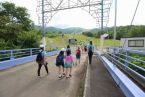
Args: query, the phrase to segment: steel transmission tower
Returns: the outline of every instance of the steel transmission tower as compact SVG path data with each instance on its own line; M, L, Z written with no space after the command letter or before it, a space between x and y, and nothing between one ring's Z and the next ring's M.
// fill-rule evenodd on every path
M109 19L109 15L110 9L112 2L112 0L37 0L37 5L38 3L37 10L37 11L39 23L40 25L41 23L42 27L43 36L45 36L45 28L49 22L52 18L58 11L63 10L78 8L81 8L90 14L96 21L96 27L100 28L102 29L102 33L103 31L104 33L103 28L107 27L107 26ZM43 43L45 46L45 39L42 40L44 40Z

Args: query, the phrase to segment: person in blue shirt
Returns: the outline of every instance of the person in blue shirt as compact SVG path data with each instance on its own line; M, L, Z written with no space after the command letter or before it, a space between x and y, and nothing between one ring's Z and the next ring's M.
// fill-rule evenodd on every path
M40 50L42 51L40 51L42 58L40 62L38 62L38 71L37 69L38 77L40 77L41 79L40 72L42 65L44 65L45 69L48 75L49 73L47 65L48 64L46 60L46 52L44 50L44 46L42 45L40 45Z
M92 58L94 51L94 44L93 46L92 41L90 41L90 43L87 50L88 50L89 63L90 65L92 62Z

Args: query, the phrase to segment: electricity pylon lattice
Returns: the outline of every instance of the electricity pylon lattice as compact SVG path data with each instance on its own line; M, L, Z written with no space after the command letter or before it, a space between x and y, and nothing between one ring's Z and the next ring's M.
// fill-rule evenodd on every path
M110 9L112 2L112 0L37 0L37 4L38 4L37 8L37 12L38 16L39 24L43 24L42 23L46 26L49 23L52 18L58 11L63 10L78 8L81 8L88 12L96 21L98 28L102 27L100 28L104 29L102 28L107 27L107 24L109 20L109 15ZM42 21L43 17L45 19Z

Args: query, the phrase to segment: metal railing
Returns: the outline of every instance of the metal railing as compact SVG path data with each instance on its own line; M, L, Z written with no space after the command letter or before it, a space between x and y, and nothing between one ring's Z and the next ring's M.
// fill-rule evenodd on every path
M0 50L0 61L10 60L23 57L30 56L38 54L38 53L40 49L38 48L31 48L27 49L23 49L9 50Z
M106 55L107 57L108 58L116 65L120 67L123 71L131 76L134 80L138 82L144 87L145 87L145 51L141 51L128 49L125 49L113 47L108 47Z

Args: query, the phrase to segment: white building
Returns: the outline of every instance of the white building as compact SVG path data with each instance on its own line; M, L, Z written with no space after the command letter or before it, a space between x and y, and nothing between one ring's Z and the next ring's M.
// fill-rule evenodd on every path
M145 50L145 37L135 37L133 38L121 38L120 45L122 47L126 49L130 49L141 50Z

